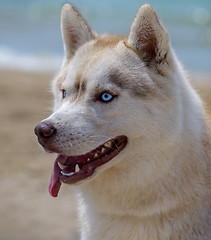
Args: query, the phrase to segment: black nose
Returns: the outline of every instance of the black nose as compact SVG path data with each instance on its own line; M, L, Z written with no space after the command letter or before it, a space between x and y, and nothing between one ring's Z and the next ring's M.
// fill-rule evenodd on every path
M38 138L38 140L40 144L44 144L52 137L55 132L56 129L54 127L52 123L48 122L41 122L41 123L37 125L34 129L34 131Z

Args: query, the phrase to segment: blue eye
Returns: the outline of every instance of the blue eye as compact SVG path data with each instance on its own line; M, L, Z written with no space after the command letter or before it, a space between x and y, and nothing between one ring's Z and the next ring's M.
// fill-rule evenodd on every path
M112 100L113 98L114 97L110 94L106 92L104 93L102 93L100 97L100 100L104 102L108 102Z
M66 91L64 90L62 90L62 98L64 99L66 96Z

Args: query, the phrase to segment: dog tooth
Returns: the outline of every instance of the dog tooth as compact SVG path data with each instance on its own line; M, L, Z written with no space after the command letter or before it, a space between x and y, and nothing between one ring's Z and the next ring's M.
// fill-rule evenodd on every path
M91 161L89 157L87 160L87 162L90 162Z
M109 141L107 142L103 145L107 148L111 147L112 143L113 142Z
M101 153L104 153L106 150L106 148L102 148L101 151Z
M59 162L57 162L58 165L61 170L63 170L66 166Z
M62 171L62 173L61 171L62 175L67 176L71 176L75 174L75 172L66 173Z
M98 156L97 152L94 156L94 158L97 158Z
M80 168L78 164L76 164L75 169L75 171L76 173L80 171Z

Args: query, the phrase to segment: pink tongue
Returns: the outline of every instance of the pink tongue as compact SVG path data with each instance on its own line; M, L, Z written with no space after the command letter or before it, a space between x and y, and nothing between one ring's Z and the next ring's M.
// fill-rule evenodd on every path
M52 197L57 197L61 186L61 181L59 179L60 169L57 163L58 163L58 161L62 163L63 164L65 164L65 162L67 158L67 157L59 155L58 155L54 163L53 170L52 172L50 181L49 186L49 193L50 193Z

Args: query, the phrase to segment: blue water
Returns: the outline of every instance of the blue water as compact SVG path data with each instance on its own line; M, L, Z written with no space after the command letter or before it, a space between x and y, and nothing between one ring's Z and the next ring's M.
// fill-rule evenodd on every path
M130 0L109 0L105 1L95 0L72 0L71 3L75 5L95 30L100 33L108 32L113 33L127 34L134 17L139 7L144 3L152 3L162 21L167 28L169 32L173 46L178 56L186 68L196 72L211 72L211 0L152 0L146 1ZM13 67L25 68L29 70L45 68L55 69L63 54L63 46L60 31L60 11L63 4L68 1L58 0L0 0L0 68Z

